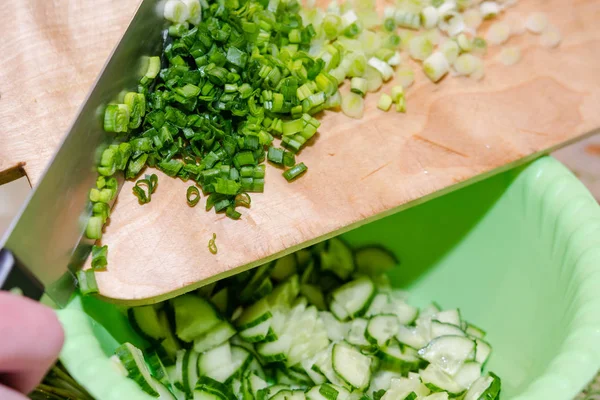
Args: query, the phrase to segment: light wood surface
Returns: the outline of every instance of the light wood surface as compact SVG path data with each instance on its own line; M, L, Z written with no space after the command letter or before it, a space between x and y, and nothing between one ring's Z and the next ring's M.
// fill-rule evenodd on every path
M190 184L159 174L159 186L150 203L140 207L131 192L132 181L124 185L102 242L109 245L109 271L97 275L102 295L117 301L144 303L163 299L325 238L454 189L558 147L600 127L600 2L593 0L523 0L508 13L526 16L532 11L544 10L563 33L563 44L557 49L541 48L538 36L528 34L511 38L507 45L520 47L524 55L520 63L509 68L496 61L494 48L486 58L486 77L482 82L450 77L433 86L419 71L415 85L407 92L408 114L384 113L375 108L379 95L369 95L364 119L352 120L339 113L326 112L317 139L297 157L310 168L305 177L289 185L278 170L268 166L265 193L252 195L252 206L238 222L204 210L205 198L193 209L185 204L185 190ZM0 80L4 86L0 103L0 159L3 163L26 162L25 170L34 184L111 48L118 39L135 8L135 1L70 2L66 0L43 3L31 0L20 5L4 8L0 20L8 19L8 38L0 46L14 61L0 60ZM214 231L217 235L218 255L212 255L206 247ZM38 4L52 4L42 7L47 18L35 18ZM77 3L68 12L55 9Z

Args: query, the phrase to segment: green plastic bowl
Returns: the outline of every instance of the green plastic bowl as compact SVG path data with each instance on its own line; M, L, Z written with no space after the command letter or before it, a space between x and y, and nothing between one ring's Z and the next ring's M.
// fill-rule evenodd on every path
M392 249L403 262L391 275L393 284L410 292L409 302L422 306L434 299L445 308L458 307L467 320L486 329L494 350L487 367L502 378L502 399L535 400L570 400L581 390L600 368L600 207L579 181L557 161L548 157L521 168L509 171L423 204L358 228L343 235L351 244L358 245L377 243ZM104 326L93 323L96 335L106 354L110 355L119 342L134 339L123 316L107 304L90 298L77 300L72 307L83 307L92 318ZM77 373L75 365L65 365L72 372Z

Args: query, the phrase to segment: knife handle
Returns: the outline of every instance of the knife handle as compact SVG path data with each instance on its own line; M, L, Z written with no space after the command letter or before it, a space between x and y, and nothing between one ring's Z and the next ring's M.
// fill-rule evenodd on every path
M32 275L29 271L14 255L10 250L4 249L0 249L0 290L15 290L20 289L25 296L37 300L41 298L44 292L43 286L39 280Z

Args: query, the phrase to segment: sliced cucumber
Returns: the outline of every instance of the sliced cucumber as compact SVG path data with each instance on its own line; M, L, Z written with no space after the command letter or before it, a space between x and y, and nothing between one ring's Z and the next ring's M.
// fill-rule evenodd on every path
M153 377L162 382L168 381L168 374L164 365L160 357L156 351L148 351L145 355L146 362L149 367Z
M166 334L161 323L160 322L157 310L154 306L141 306L128 309L128 318L133 329L144 338L152 342L159 342L166 338Z
M457 336L465 336L465 334L460 328L453 324L443 323L436 320L431 321L431 338L436 338L442 336L454 335Z
M384 313L387 311L388 305L390 302L389 295L385 293L377 293L373 299L368 309L365 314L365 317L370 317Z
M277 281L283 281L288 278L297 273L297 262L296 255L293 253L286 256L282 257L278 259L274 262L273 267L271 271L270 276Z
M166 333L165 338L160 344L161 351L167 356L163 356L162 360L166 367L167 366L173 365L175 362L177 352L181 349L180 343L174 334L166 312L161 310L159 313L159 321L161 325L164 332Z
M390 340L398 333L399 325L398 318L394 315L384 315L372 316L368 323L366 331L366 337L368 341L380 347L384 347L388 345Z
M427 396L430 392L428 388L423 384L418 376L415 378L406 378L402 377L391 381L390 388L381 399L384 400L405 400L417 398L417 396L420 398Z
M171 300L175 312L176 332L177 336L183 341L190 342L206 333L221 321L221 320L214 307L208 301L193 294L187 294L175 298Z
M231 366L232 362L231 345L227 342L222 345L204 353L199 358L199 372L201 376L206 376L219 381L224 380L221 371Z
M419 373L422 381L431 391L436 392L446 391L455 397L464 392L464 388L458 384L449 376L435 365L430 363L426 368Z
M222 344L228 340L237 333L236 332L232 325L226 321L222 321L217 324L211 329L207 332L194 340L194 348L197 352L201 353L211 349L218 346Z
M444 392L436 392L438 393L433 393L428 396L424 397L423 400L448 400L449 398L448 393Z
M200 354L193 350L187 350L185 355L183 359L183 386L186 392L192 393L195 387L199 377L198 365L198 361Z
M327 331L328 336L331 341L339 341L343 340L347 337L349 329L349 323L345 323L341 322L334 316L329 312L325 311L319 313L319 317L322 321ZM363 334L364 336L364 329Z
M499 377L494 374L490 372L488 376L483 376L476 380L471 386L465 395L464 400L491 400L498 399L499 397L501 386L501 381Z
M158 393L154 388L151 374L149 369L145 362L142 351L130 343L125 343L116 349L115 353L123 366L127 371L128 377L134 381L147 393L153 396L157 397Z
M270 327L270 322L271 321L267 320L255 326L246 329L239 332L241 338L250 343L260 342L266 340L269 333Z
M253 295L264 280L265 278L269 276L272 265L270 263L260 266L254 270L252 277L249 282L245 285L244 289L239 293L239 300L242 304L246 304L252 299Z
M399 265L399 261L393 253L383 247L377 246L369 246L360 248L355 251L355 256L356 268L359 273L371 276L376 276L386 272L398 265Z
M242 330L253 327L271 318L272 316L271 307L265 297L244 310L241 315L236 321L236 323L239 329Z
M369 393L378 392L376 391L382 390L386 391L390 389L391 385L392 379L399 379L403 376L399 373L394 371L384 370L382 369L373 374L368 392Z
M366 331L368 323L367 319L360 318L356 318L350 322L346 323L349 327L346 340L350 343L354 345L362 347L369 346L369 342L366 337Z
M318 310L326 310L325 298L322 291L319 287L315 285L305 284L301 284L300 289L301 294L306 297L310 304L312 304L316 306Z
M160 400L177 400L174 394L162 383L158 380L152 376L151 381L152 385L154 389L158 394L157 399Z
M272 292L273 288L273 284L270 278L269 277L265 277L264 279L257 288L255 292L251 295L250 302L254 302L261 299L262 298Z
M371 377L371 359L361 353L355 348L347 343L341 342L334 345L332 351L332 366L337 375L354 388L360 390L366 389L369 385Z
M441 311L436 314L433 319L443 323L451 324L456 326L460 328L461 326L461 321L460 310L456 309Z
M467 322L466 326L465 333L470 336L476 338L482 339L485 337L486 333L485 331L478 327Z
M330 271L342 279L347 279L355 271L354 256L351 249L339 238L333 238L326 242L326 249L320 253L320 266L323 271Z
M490 344L485 341L481 339L476 339L475 342L476 343L475 360L482 365L485 365L491 354L492 350Z
M360 316L366 312L375 294L375 286L371 279L367 277L361 277L344 285L337 289L332 294L332 300L330 307L333 314L341 321Z
M220 313L224 313L227 311L228 307L229 292L229 288L225 287L220 290L212 296L211 297L211 301L218 311L222 312Z
M380 349L377 353L377 357L382 361L382 366L386 369L398 372L399 373L404 374L417 369L421 366L422 361L418 356L416 350L409 348L411 347L401 348L397 343L393 343L388 346Z
M464 362L468 360L475 348L475 342L472 340L463 336L450 335L448 336L442 336L434 339L425 347L419 350L419 355L424 359L437 366L443 371L451 376L455 374Z
M428 341L422 336L419 330L415 327L411 327L403 325L400 325L396 337L399 342L405 345L407 345L415 349L419 349L427 345Z
M453 378L455 382L466 390L481 376L482 367L480 363L473 361L466 361L461 367L458 371Z

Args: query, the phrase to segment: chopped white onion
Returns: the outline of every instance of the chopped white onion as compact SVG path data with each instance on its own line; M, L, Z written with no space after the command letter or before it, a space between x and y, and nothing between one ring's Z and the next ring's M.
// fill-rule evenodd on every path
M540 38L540 44L545 47L552 48L557 47L562 40L562 36L560 32L557 28L553 26L549 26L542 34Z
M165 5L164 11L164 15L165 19L175 23L180 24L186 22L189 16L189 12L188 8L185 3L179 0L169 0Z
M423 69L428 78L434 82L437 82L444 76L448 73L450 67L448 61L442 52L436 52L429 56L423 63Z
M395 77L395 81L401 85L405 89L411 86L414 82L414 74L413 70L408 67L402 67L397 70Z
M468 76L474 73L480 62L478 58L470 54L466 53L461 55L457 58L453 64L455 70L457 75L462 76Z
M402 57L401 55L397 50L394 54L387 62L390 66L397 66L401 64L402 62Z
M506 47L502 49L498 56L499 61L503 63L504 65L508 66L513 65L519 62L521 58L521 51L518 47L510 46L511 47Z
M484 2L480 4L480 12L483 18L486 19L492 18L499 14L501 10L500 11L500 7L497 2L493 1L484 1Z
M461 33L465 30L466 26L462 17L462 15L455 11L451 11L442 15L438 23L438 27L452 37L457 35Z
M429 6L424 8L421 12L421 18L422 24L425 29L431 29L437 26L439 16L438 9L432 6Z
M430 39L426 35L413 37L410 41L408 50L409 54L413 59L418 60L425 60L433 51L433 44Z
M465 23L468 28L476 30L481 24L483 20L483 18L479 10L474 8L467 10L463 13L463 19Z
M546 14L539 12L535 12L530 15L527 19L525 26L529 31L536 34L540 34L547 28L548 24L548 20Z
M460 52L460 48L458 44L453 40L447 40L441 45L439 49L444 55L448 61L448 62L453 63L457 58Z
M489 44L493 45L497 45L505 43L509 39L510 35L510 27L506 24L502 22L498 22L491 25L486 35L486 40Z
M378 70L381 75L385 83L392 78L394 72L391 66L387 63L375 57L371 57L368 62L368 66L369 65Z
M186 5L188 9L189 15L187 20L192 24L197 25L201 22L202 18L202 9L199 0L182 0Z
M478 81L484 78L485 74L485 70L483 62L481 59L476 57L475 60L475 66L474 70L470 75L470 77Z
M349 10L342 15L342 27L345 28L357 21L358 21L358 17L356 13L352 10Z

